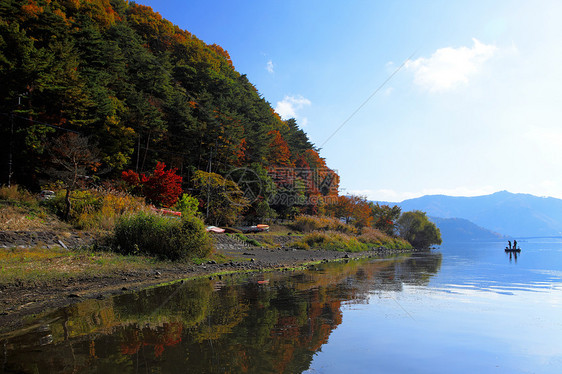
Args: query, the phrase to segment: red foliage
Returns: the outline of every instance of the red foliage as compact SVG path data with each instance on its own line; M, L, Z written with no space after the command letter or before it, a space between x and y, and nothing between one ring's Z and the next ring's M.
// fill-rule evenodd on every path
M165 166L164 162L158 162L153 174L144 180L143 177L143 183L145 186L145 195L150 202L161 205L165 207L169 207L175 204L182 192L181 185L182 181L182 177L176 174L177 169L171 169L167 171L164 170Z
M166 165L162 162L158 162L156 167L151 175L139 174L131 170L122 172L122 179L134 190L141 190L139 192L146 197L148 201L158 206L169 207L175 204L182 193L181 182L182 184L182 177L176 174L177 169L164 170Z
M129 171L123 171L121 176L124 181L131 187L135 187L140 185L140 179L139 174L131 170L127 170Z

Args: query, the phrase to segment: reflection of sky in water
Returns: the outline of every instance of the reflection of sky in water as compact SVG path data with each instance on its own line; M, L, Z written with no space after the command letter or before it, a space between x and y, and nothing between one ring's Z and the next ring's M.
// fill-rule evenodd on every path
M562 279L561 274L562 242L552 241L548 243L530 242L520 243L524 250L516 262L503 252L502 243L469 247L442 248L443 258L440 271L431 278L428 285L404 284L401 290L373 290L368 298L368 303L344 305L343 322L331 335L330 340L314 358L308 373L376 373L380 372L451 373L562 373Z

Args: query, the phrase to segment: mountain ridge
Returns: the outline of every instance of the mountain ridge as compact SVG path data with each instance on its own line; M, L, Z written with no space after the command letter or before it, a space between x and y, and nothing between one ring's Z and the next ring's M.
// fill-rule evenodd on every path
M479 226L468 220L461 218L449 218L431 217L427 217L440 229L442 239L444 243L451 242L462 242L485 241L506 240L507 237Z
M541 236L562 236L562 200L551 197L539 197L531 194L513 193L506 191L499 191L493 194L470 197L439 195L426 195L418 198L408 199L398 203L388 202L383 204L399 205L403 211L416 210L425 211L429 216L443 218L463 218L481 227L506 236L520 237Z

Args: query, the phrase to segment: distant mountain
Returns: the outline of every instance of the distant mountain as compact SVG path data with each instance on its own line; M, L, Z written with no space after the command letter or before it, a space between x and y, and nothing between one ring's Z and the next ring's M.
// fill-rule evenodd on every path
M428 216L444 218L463 218L491 231L515 237L550 236L562 236L562 199L539 197L528 194L516 194L505 191L494 193L495 194L473 197L456 197L441 195L430 195L404 201L400 203L389 203L399 205L403 211L420 210L425 211Z
M430 220L437 225L440 230L443 243L452 242L484 241L500 240L505 238L504 236L481 227L465 219L459 218L451 218L429 217Z

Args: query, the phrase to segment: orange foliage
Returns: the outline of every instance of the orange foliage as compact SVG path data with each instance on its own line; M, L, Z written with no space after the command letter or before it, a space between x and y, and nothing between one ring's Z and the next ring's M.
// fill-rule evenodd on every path
M25 15L31 18L38 18L38 15L43 13L44 9L44 8L40 6L33 0L28 0L28 4L22 5L21 9Z
M327 209L331 215L337 218L345 218L347 224L351 222L358 227L363 227L370 226L373 221L372 211L365 196L348 195L346 196L339 196Z
M235 154L236 156L236 166L242 166L242 165L246 160L247 159L246 155L247 147L247 143L245 138L244 137L241 141Z
M268 132L268 136L272 138L272 139L269 145L270 149L269 159L270 163L280 166L291 166L291 156L289 148L287 143L278 130L273 130Z
M230 56L228 52L221 47L222 46L215 44L213 44L209 46L209 47L220 55L224 57L230 66L233 67L233 64Z
M313 168L325 168L327 167L324 159L319 156L318 152L312 149L307 149L302 156L305 161Z
M75 11L79 11L88 15L104 27L108 27L114 24L118 20L122 20L114 10L109 0L65 0L63 3L66 8Z
M59 9L56 9L52 12L57 15L63 19L67 25L71 25L70 24L67 19L66 15L63 11Z

